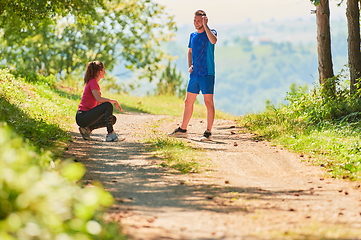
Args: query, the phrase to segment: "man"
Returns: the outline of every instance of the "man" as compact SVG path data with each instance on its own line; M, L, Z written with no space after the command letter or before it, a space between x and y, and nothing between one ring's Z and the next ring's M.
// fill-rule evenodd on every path
M205 104L207 111L207 128L200 140L203 141L212 141L212 130L215 114L215 110L213 97L214 93L215 75L214 50L215 44L217 41L217 31L208 27L208 18L204 10L197 10L194 15L194 25L197 31L192 33L191 32L188 48L188 71L190 74L190 78L187 89L182 125L167 135L177 137L187 137L187 126L192 116L194 103L196 98L201 90L203 95Z

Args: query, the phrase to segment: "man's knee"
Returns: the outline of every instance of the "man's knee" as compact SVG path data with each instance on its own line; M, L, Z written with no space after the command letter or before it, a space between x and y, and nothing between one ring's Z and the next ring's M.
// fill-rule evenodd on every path
M208 107L214 107L214 103L213 99L206 99L205 97L204 102L207 108Z
M193 103L193 101L187 98L184 100L184 103L186 106L194 104Z
M190 94L192 93L187 93L187 95L184 101L185 106L189 106L193 105L197 96L197 94L192 94L194 93Z

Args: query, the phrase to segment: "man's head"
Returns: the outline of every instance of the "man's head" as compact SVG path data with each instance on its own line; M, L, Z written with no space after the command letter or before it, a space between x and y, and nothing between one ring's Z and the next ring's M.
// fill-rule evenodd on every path
M198 10L195 12L195 16L206 16L206 12L203 10Z
M194 24L195 28L199 31L202 31L203 29L203 18L206 17L206 12L202 10L197 10L194 15Z

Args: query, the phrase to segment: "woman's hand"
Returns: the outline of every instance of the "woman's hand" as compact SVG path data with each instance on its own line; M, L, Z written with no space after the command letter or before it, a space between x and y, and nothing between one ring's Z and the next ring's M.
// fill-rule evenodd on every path
M116 108L121 112L123 111L123 110L119 103L117 102L119 101L113 100L114 102L113 103Z
M122 107L120 105L117 100L110 99L101 97L101 94L99 90L95 89L93 90L92 91L93 95L97 101L99 105L100 104L101 104L105 102L109 102L113 104L114 104L115 108L119 109L121 113L123 111Z

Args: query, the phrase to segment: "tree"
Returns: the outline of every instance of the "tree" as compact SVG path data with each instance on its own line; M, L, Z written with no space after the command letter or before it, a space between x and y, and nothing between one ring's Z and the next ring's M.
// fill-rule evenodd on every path
M144 69L144 75L150 79L157 74L160 62L164 58L164 54L160 49L161 42L169 40L176 28L173 18L164 12L164 7L147 0L127 0L114 0L110 1L104 0L94 13L90 12L81 16L69 14L64 17L57 15L53 18L45 18L34 24L26 25L22 30L8 35L0 45L0 55L4 57L2 64L43 73L45 75L56 74L60 77L72 76L84 70L85 63L96 59L104 62L108 70L112 69L119 59L131 70Z
M316 5L316 17L317 31L318 53L318 63L319 81L326 93L332 94L335 93L336 87L334 79L333 65L332 58L331 45L330 22L330 17L329 0L312 0L310 1Z
M355 93L357 89L361 88L358 83L360 82L361 74L361 61L360 42L361 44L360 37L360 13L359 0L347 0L347 7L346 12L348 27L348 58L350 73L350 89L351 93Z
M103 8L103 0L0 0L0 24L1 28L5 29L5 35L12 34L13 32L20 31L25 28L25 29L30 25L38 25L43 19L52 19L56 16L66 16L70 14L76 15L78 17L90 14L90 15L94 14L97 8Z
M160 79L158 84L157 85L156 94L159 95L169 95L181 97L184 97L185 93L185 89L182 89L183 78L180 72L177 73L177 71L176 66L171 67L171 62L169 61L167 66L165 70L163 71Z

